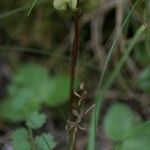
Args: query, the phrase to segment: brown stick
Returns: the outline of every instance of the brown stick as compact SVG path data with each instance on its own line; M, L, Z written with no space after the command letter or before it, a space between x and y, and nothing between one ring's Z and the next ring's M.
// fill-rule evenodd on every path
M75 11L74 18L74 36L72 49L71 62L71 77L70 94L70 107L69 105L70 109L70 119L73 119L74 115L73 117L72 113L74 102L74 94L75 84L75 80L77 69L77 63L79 51L79 0L77 0L77 10ZM69 150L74 150L75 148L75 142L76 134L75 129L72 129L69 135Z
M79 0L78 0L77 9L75 12L74 21L74 36L72 49L71 64L71 81L70 90L71 88L70 93L70 109L72 110L74 100L74 96L75 80L76 72L77 62L79 50Z

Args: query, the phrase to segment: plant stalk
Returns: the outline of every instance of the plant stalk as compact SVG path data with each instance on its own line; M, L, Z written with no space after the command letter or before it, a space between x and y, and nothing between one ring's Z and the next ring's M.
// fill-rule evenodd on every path
M77 64L79 52L79 22L80 18L79 9L79 0L77 2L77 8L74 13L74 36L72 48L71 61L71 71L70 69L71 76L70 93L70 102L69 106L70 114L69 118L72 120L74 120L74 116L72 115L72 111L75 103L74 101L74 97L75 83L77 68ZM73 129L70 131L69 138L69 150L74 150L75 148L75 143L76 139L75 141L76 134L75 129Z

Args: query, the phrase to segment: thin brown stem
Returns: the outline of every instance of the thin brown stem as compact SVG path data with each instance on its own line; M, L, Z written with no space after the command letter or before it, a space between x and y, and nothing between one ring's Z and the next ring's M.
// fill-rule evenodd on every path
M73 119L74 116L73 116L71 112L72 112L74 103L74 95L75 85L75 81L77 69L77 63L79 51L79 0L77 2L77 9L74 13L74 36L72 48L71 65L71 77L70 94L70 107L69 105L70 109L70 119ZM69 150L74 150L75 148L75 141L76 133L74 128L73 128L70 133L69 136Z
M74 95L75 81L76 74L77 70L76 67L77 69L77 64L79 49L79 0L78 1L77 10L75 11L74 18L74 36L72 49L71 64L71 83L70 88L71 86L70 90L71 88L70 93L70 109L72 110L73 103L74 99Z

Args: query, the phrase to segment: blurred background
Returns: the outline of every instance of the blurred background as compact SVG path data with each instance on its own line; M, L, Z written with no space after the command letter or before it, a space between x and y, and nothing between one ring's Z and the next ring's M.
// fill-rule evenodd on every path
M51 133L57 141L58 147L56 148L61 150L66 149L66 145L65 128L67 120L67 104L69 100L70 84L70 66L72 42L74 33L74 21L73 12L69 9L65 11L58 11L54 9L51 0L38 0L29 17L28 12L33 2L32 0L26 0L22 1L16 0L0 0L0 149L5 150L12 150L12 143L9 135L17 128L26 126L24 122L29 115L36 111L44 112L47 116L47 122L41 130ZM114 46L111 58L102 83L104 85L110 77L118 62L129 46L141 25L145 26L146 30L138 39L135 43L130 54L127 59L117 78L109 89L101 106L100 113L96 149L108 150L113 149L113 146L122 141L127 136L127 132L131 133L136 126L144 125L150 120L150 30L149 26L150 10L150 0L142 0L138 2L133 12L130 11L135 4L137 0L81 0L80 5L81 9L80 16L80 50L78 62L78 70L77 72L79 84L84 83L87 93L85 99L87 109L95 103L96 93L101 74L104 68L107 58L110 49L114 43L117 34L119 35ZM136 136L132 136L121 146L120 150L149 150L150 132L150 124L148 124L137 133ZM76 143L76 149L82 150L87 148L86 144L88 139L88 126L85 131L79 131ZM86 119L82 122L85 126L89 125L90 115L87 115ZM126 18L131 12L131 16L127 20L126 24L122 31L122 25ZM61 136L65 136L60 145L59 141Z

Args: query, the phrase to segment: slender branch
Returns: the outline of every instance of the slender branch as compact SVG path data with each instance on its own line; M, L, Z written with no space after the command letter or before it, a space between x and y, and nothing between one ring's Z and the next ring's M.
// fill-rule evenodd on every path
M76 70L78 57L79 49L79 0L78 0L77 9L75 12L74 21L74 36L72 49L71 64L71 85L69 86L71 86L70 90L71 88L70 93L70 108L72 111L73 100L74 102L73 98L74 100L74 92L75 84Z
M68 116L72 119L75 117L72 114L73 107L74 103L74 95L75 85L75 81L77 69L77 63L79 51L79 15L80 17L79 12L79 0L77 0L77 9L74 13L74 36L72 48L71 65L71 77L70 94L70 116ZM69 136L69 150L74 150L75 148L76 133L75 128L73 128L70 133Z

